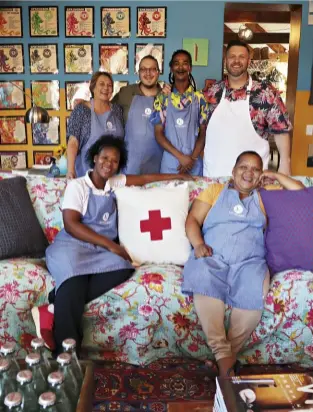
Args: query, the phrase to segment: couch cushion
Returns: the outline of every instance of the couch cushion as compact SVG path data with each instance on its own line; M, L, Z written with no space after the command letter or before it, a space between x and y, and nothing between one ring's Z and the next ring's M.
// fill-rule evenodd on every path
M265 240L267 252L267 262L272 273L280 272L285 270L292 269L313 270L313 187L295 191L287 190L271 191L261 190L260 192L268 218L268 226L266 231Z
M174 264L183 265L188 258L190 251L190 244L185 231L185 223L188 212L189 200L189 191L187 182L183 183L171 182L165 187L148 189L135 187L125 187L116 190L116 194L118 207L118 217L119 239L121 243L127 250L134 262L140 264L149 262L163 264Z
M34 257L39 257L43 256L48 243L41 228L32 205L26 186L26 179L23 177L16 177L11 179L5 179L0 181L0 231L1 235L0 240L0 259L23 256Z

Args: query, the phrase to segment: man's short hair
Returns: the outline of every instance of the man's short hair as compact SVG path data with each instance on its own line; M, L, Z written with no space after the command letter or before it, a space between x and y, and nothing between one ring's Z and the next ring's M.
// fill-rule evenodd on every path
M250 56L250 51L248 46L247 43L244 42L238 39L237 39L229 42L226 48L226 54L230 49L231 48L235 46L240 46L246 48Z

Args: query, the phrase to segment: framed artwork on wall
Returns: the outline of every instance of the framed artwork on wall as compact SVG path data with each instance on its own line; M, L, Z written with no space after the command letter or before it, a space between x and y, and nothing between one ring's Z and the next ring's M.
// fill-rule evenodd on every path
M164 45L162 44L150 43L136 43L135 46L135 74L138 74L139 66L140 62L142 58L148 55L153 55L151 56L155 57L158 62L160 73L161 74L163 74L164 70Z
M30 37L55 37L59 35L58 18L58 7L57 6L53 7L29 7L29 29Z
M51 158L53 155L53 151L34 151L33 154L33 163L36 165L50 165L51 163Z
M191 54L192 58L192 65L195 66L207 66L208 64L209 46L209 40L205 38L184 38L183 41L183 49L188 51Z
M8 152L4 151L0 151L0 165L1 169L9 170L16 169L20 169L27 168L27 152L25 151L12 151Z
M99 44L100 70L108 72L112 74L128 74L128 44Z
M19 38L23 37L22 22L22 11L21 7L0 7L0 38L15 37L19 37Z
M130 37L131 33L130 12L130 7L101 7L101 37L118 37L123 38Z
M27 144L26 125L24 116L0 116L0 131L1 129L0 138L0 145Z
M40 123L32 124L32 141L33 145L56 145L60 144L60 121L59 117L51 117L49 123Z
M93 55L92 50L92 44L64 44L64 55L65 73L91 74L93 70L92 55Z
M30 71L31 73L40 74L58 74L58 61L57 44L29 44L29 51Z
M153 7L137 7L137 28L136 37L166 37L166 26L167 22L166 19L167 7L161 7L157 8Z
M31 83L31 95L35 105L42 107L49 110L59 110L60 106L59 95L60 94L59 89L59 80L36 81L32 80Z
M94 37L94 7L65 7L65 37Z
M22 44L0 44L0 73L6 74L11 73L24 73L24 53Z
M69 111L73 110L74 106L74 98L80 98L86 100L90 100L89 82L72 81L70 82L65 82L66 104L66 110Z
M26 108L25 104L24 85L24 81L20 80L12 80L12 83L8 81L0 81L0 110L18 110ZM16 85L17 87L13 86Z

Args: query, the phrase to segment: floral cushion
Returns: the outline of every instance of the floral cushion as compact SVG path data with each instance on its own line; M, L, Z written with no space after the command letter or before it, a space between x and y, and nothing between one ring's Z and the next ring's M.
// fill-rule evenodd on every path
M186 356L201 359L207 359L212 357L194 309L192 298L181 293L182 268L174 265L146 265L139 268L130 280L88 304L85 309L83 320L84 339L83 346L86 356L95 359L118 359L134 364L146 364L160 357ZM261 321L240 355L240 360L245 363L283 363L300 362L303 366L312 367L313 347L312 343L313 331L313 272L287 271L276 274L273 278ZM29 347L31 338L36 334L30 311L33 306L46 303L49 291L53 288L54 283L45 266L44 260L25 259L0 260L0 342L17 341L20 357L24 357ZM39 221L52 241L55 233L62 227L61 201L66 184L65 180L31 176L27 178L31 196ZM190 202L212 182L210 179L200 179L190 183ZM307 186L313 186L313 179L300 177ZM155 183L148 186L160 186L164 183ZM229 309L225 321L226 326L229 319ZM0 174L0 178L13 176Z

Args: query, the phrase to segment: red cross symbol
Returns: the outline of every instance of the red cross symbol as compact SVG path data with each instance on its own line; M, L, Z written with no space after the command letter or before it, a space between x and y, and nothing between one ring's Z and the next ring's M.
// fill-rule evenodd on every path
M161 218L161 211L159 210L148 211L149 215L149 219L140 221L140 229L142 233L146 232L150 232L150 237L151 241L162 240L163 238L163 230L170 230L171 228L171 218Z

